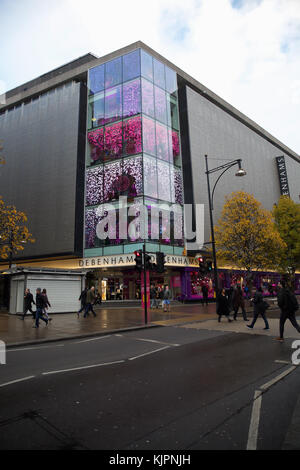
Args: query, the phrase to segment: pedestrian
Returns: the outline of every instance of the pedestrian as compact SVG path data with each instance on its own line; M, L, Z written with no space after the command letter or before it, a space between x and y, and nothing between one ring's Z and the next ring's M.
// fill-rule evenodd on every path
M81 307L79 311L77 313L78 319L80 314L84 309L85 311L86 306L86 302L87 292L88 290L86 286L83 291L82 291L78 300L81 301Z
M163 302L164 312L166 312L168 310L170 313L170 303L171 293L168 286L166 285L164 290L163 293Z
M252 329L254 326L259 315L261 315L265 323L265 327L264 330L268 330L269 326L267 318L265 313L269 305L264 301L263 296L263 292L261 287L258 287L254 295L253 299L251 299L254 306L254 312L253 319L250 325L246 325L247 327Z
M222 315L226 316L229 322L233 321L229 318L230 313L229 300L227 296L226 297L226 292L224 288L222 288L217 298L217 306L218 322L221 322L221 319Z
M243 293L241 288L240 285L236 285L233 290L232 297L232 305L234 312L234 320L237 320L237 314L240 307L241 307L244 321L248 321L248 319L246 315L244 298L243 297Z
M35 306L36 305L32 294L30 291L31 290L27 288L25 291L24 300L24 310L22 318L22 320L24 320L28 310L31 312L33 319L35 318L35 312L32 311L32 302Z
M153 285L151 285L150 292L151 308L157 307L157 290L155 286Z
M206 284L203 284L201 289L202 291L202 304L203 306L205 302L207 307L208 303L208 288Z
M43 317L43 311L46 307L45 299L44 294L43 296L40 288L37 288L36 291L36 303L35 322L35 326L34 324L33 328L39 328L39 319L43 320L46 324L47 326L48 324L48 319Z
M295 313L299 307L298 302L294 294L293 295L287 287L286 283L283 279L279 284L280 289L277 296L278 304L281 310L280 321L280 336L276 340L283 342L284 326L287 319L289 319L294 328L300 333L300 326L297 322L295 317Z
M87 291L86 302L86 306L84 314L84 318L86 318L90 310L93 314L95 318L96 316L96 314L94 310L93 311L93 306L95 302L96 298L95 293L95 287L93 286Z
M51 317L50 319L47 311L48 307L51 307L50 303L47 296L47 292L45 288L42 291L42 295L44 296L45 300L45 307L43 311L44 314L49 321L53 320L52 319Z

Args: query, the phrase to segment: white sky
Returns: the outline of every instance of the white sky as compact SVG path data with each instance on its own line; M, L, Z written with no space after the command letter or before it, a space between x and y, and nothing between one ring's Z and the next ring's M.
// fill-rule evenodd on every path
M141 40L178 66L271 133L294 151L300 154L300 0L88 0L0 0L1 36L0 94L89 52L101 56L134 42Z

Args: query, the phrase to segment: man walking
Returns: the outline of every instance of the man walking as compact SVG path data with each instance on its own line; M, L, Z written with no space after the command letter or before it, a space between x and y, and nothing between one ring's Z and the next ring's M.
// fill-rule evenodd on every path
M294 328L300 333L300 326L297 322L295 317L295 313L299 307L296 297L290 291L287 287L286 283L283 279L279 284L280 289L277 296L278 304L281 310L280 323L280 336L275 339L283 343L284 326L287 319L289 319Z
M241 307L244 321L248 321L246 314L245 308L245 304L241 287L238 285L236 285L233 290L232 299L232 305L234 312L234 320L237 320L237 314L240 307Z
M96 314L94 310L93 309L93 305L96 299L95 291L95 287L93 286L87 291L86 302L86 306L84 316L85 319L89 313L90 310L93 314L95 318L96 316Z
M201 290L202 288L202 304L203 306L205 302L207 307L208 303L208 288L206 284L203 284Z
M164 312L166 312L168 310L170 313L170 303L171 293L168 286L166 284L163 294L163 302Z
M252 329L254 326L259 315L261 315L265 323L265 330L268 330L269 328L268 320L267 320L265 312L266 312L267 306L268 308L267 302L264 301L261 287L259 287L256 292L253 299L254 311L253 319L250 325L245 325L249 328Z
M151 285L150 291L151 307L149 308L153 309L155 306L157 309L157 290L154 285Z
M46 308L46 304L45 299L41 292L41 290L42 289L38 288L36 290L36 305L35 322L35 326L34 324L33 328L39 328L39 319L42 319L48 326L48 319L44 318L43 315L43 309Z
M81 301L81 308L77 313L78 319L81 312L86 309L86 305L87 293L88 290L86 286L85 289L82 291L78 300Z
M32 310L32 303L35 304L35 302L33 298L33 296L30 291L31 290L27 288L25 291L24 300L24 310L22 318L22 320L24 320L28 310L31 312L33 319L35 318L35 314Z

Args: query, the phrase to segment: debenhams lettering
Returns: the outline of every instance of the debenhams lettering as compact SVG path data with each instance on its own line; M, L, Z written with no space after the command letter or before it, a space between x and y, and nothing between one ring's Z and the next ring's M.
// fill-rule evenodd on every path
M79 260L79 268L100 268L130 266L135 266L135 254L128 254L126 255L119 255L105 256L86 258ZM189 266L193 267L198 265L198 262L195 258L183 256L165 255L165 262L166 266L189 267ZM156 256L153 254L151 254L151 262L156 263Z
M286 166L285 161L285 157L283 156L279 156L281 157L276 157L277 166L279 178L280 187L281 195L291 196L290 195L288 181Z

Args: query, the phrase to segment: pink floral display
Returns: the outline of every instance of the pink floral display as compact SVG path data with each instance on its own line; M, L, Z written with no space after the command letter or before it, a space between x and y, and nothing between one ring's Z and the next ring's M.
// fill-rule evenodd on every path
M141 112L141 91L140 80L138 79L123 85L123 117L127 117L135 115Z
M157 157L165 161L169 161L168 139L168 132L167 127L157 122L156 123L156 139Z
M103 202L103 166L101 165L93 169L88 169L86 173L86 205L95 205Z
M105 159L114 158L118 158L122 156L122 122L119 122L105 127Z
M124 148L125 154L134 154L142 152L141 131L141 118L142 117L138 116L123 122L124 130L123 129L124 137Z
M102 158L104 154L104 128L102 128L89 132L88 133L88 141L90 145L90 157L92 162L95 162Z
M155 131L155 122L152 120L145 117L143 117L143 151L151 155L156 155L156 150Z

